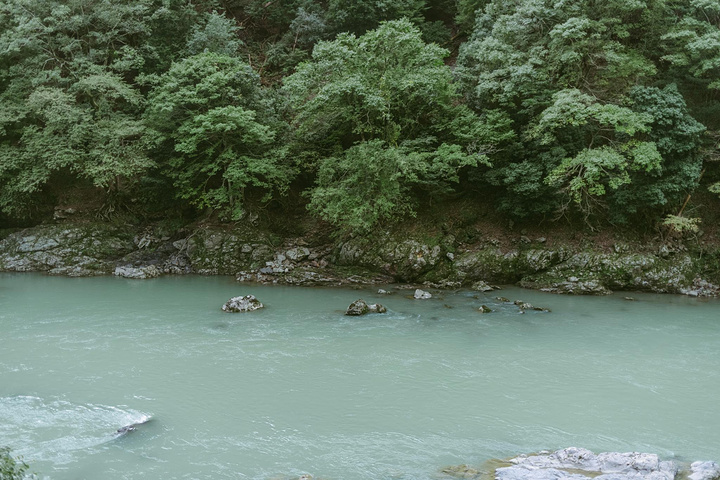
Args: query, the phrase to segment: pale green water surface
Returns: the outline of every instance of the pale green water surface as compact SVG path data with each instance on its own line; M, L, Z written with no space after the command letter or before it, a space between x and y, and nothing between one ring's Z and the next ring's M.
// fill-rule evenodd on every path
M172 277L141 281L112 278L60 278L29 274L0 274L0 443L23 455L43 479L265 479L307 473L328 480L393 479L435 479L443 466L462 463L479 465L489 458L576 445L599 451L645 451L681 461L720 459L720 303L675 296L633 294L638 301L623 300L624 294L605 297L567 297L511 288L490 295L471 292L444 293L442 297L418 302L401 294L378 296L372 287L364 290L247 286L224 277ZM267 307L251 314L225 314L219 308L231 296L254 293ZM389 314L352 318L341 315L349 303L359 297L386 304ZM553 313L531 312L521 315L515 305L503 305L492 298L497 294L551 308ZM149 417L153 420L120 439L112 435L119 427ZM484 315L475 311L483 302L496 311Z

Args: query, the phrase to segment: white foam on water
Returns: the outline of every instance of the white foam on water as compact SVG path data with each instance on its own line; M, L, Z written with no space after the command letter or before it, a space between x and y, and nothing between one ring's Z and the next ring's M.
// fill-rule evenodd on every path
M38 461L48 461L58 464L72 463L79 452L101 446L115 438L117 429L127 425L147 422L152 417L141 412L117 406L90 404L78 404L59 399L45 399L33 396L0 397L0 443L11 446L13 453Z

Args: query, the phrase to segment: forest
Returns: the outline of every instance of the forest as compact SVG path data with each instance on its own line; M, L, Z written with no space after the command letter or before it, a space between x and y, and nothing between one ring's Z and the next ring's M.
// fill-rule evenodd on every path
M3 0L0 4L0 224L25 227L51 218L55 206L84 202L102 219L126 212L145 220L168 217L233 222L260 208L281 212L300 207L341 233L363 233L455 198L487 205L515 221L564 220L586 225L629 225L649 228L664 223L679 231L694 231L702 213L691 198L711 198L701 208L718 208L720 198L720 2L713 0Z

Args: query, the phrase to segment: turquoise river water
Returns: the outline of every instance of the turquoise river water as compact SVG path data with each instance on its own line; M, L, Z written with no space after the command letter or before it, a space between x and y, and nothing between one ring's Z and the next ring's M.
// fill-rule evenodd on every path
M465 291L446 292L429 300L412 300L406 291L381 297L373 287L359 290L244 285L226 277L170 277L141 281L112 278L61 278L30 274L0 274L0 446L8 445L44 479L276 479L311 473L317 480L436 480L442 467L454 464L482 465L485 460L574 445L599 451L645 451L682 462L720 459L720 301L633 293L636 301L624 300L625 293L604 297L559 296L512 288L489 294ZM267 307L249 314L224 314L219 308L230 296L254 293ZM389 313L355 318L342 315L349 302L359 298L387 305ZM519 312L517 307L494 300L497 294L551 308L552 312ZM148 419L152 420L124 436L115 436L117 428ZM486 303L494 312L480 315L476 308Z

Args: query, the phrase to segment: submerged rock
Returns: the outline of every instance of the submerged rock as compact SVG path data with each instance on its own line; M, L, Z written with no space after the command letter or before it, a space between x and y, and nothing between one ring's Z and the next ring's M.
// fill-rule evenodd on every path
M456 465L445 467L441 470L441 473L452 477L464 479L475 479L480 478L482 472L469 466L465 464Z
M248 295L246 296L240 296L231 298L222 306L222 310L226 312L230 312L234 313L239 312L245 312L254 311L265 307L254 295Z
M352 316L358 316L363 315L369 313L386 313L387 309L383 305L379 304L368 304L362 299L358 299L350 304L345 313L345 315Z
M298 476L296 475L281 475L268 478L267 480L313 480L313 476L309 474L302 474Z
M632 452L628 453L609 452L596 454L587 449L571 447L550 453L545 453L529 456L522 455L509 461L515 465L496 469L495 474L495 480L587 480L594 478L605 480L674 480L678 469L674 463L669 461L660 461L657 455L653 454ZM583 472L589 473L584 476Z
M414 293L414 298L417 299L427 299L432 298L432 294L426 291L420 289L416 289Z
M480 313L491 313L492 311L493 310L483 304L479 309Z
M116 436L122 436L134 431L138 429L142 425L146 424L153 420L152 417L145 416L136 423L129 424L117 429L115 433Z

